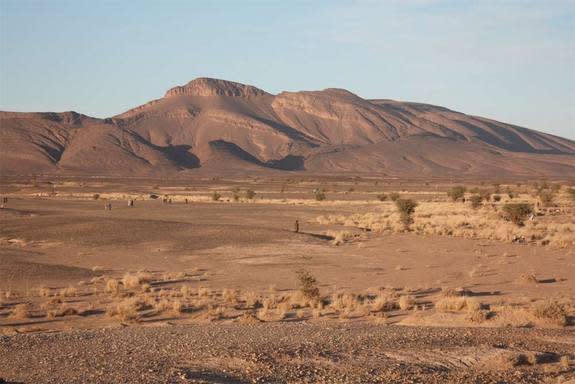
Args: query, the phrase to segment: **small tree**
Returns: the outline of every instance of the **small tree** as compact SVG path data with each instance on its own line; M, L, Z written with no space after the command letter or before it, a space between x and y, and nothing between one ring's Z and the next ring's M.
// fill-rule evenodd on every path
M320 298L320 293L317 281L315 277L308 271L304 269L300 269L295 272L298 283L298 290L302 293L304 297L310 300L316 300Z
M405 230L409 230L409 226L413 223L412 213L413 214L418 203L413 200L409 199L399 199L395 201L395 203L397 208L400 215L400 221L404 226Z
M471 203L472 208L475 209L481 207L483 198L479 195L472 195L469 199Z
M502 208L504 213L504 217L508 220L519 226L524 226L524 221L527 217L529 215L533 212L531 205L524 203L506 203Z
M323 201L327 198L326 197L325 193L321 190L315 190L314 193L314 197L316 201Z
M253 190L249 189L248 188L245 192L245 197L250 200L254 198L256 194Z
M495 202L499 202L501 200L501 196L496 194L497 195L493 195L493 199Z
M381 193L377 195L377 199L381 201L383 201L387 200L388 196L384 193Z
M399 193L395 192L391 192L393 193L390 193L389 198L390 196L390 200L394 201L394 202L398 200L400 197Z
M462 186L455 186L457 187L452 187L447 193L448 197L452 199L452 201L458 201L458 200L463 198L465 194L466 188Z
M215 190L212 194L211 199L212 197L212 201L219 201L221 197L221 195L216 191Z

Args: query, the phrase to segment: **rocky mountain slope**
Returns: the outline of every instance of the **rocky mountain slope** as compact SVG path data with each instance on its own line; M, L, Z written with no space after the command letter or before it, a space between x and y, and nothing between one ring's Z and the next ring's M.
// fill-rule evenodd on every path
M329 174L372 174L405 177L435 176L448 177L465 175L483 177L532 176L562 177L575 175L575 141L524 128L457 112L438 106L389 100L366 100L344 89L328 89L320 91L288 92L273 95L252 86L216 79L198 78L185 85L172 88L161 98L107 119L97 119L73 112L55 113L30 113L0 112L0 171L5 174L135 175L144 176L201 173L219 174L243 172L249 173L293 171Z

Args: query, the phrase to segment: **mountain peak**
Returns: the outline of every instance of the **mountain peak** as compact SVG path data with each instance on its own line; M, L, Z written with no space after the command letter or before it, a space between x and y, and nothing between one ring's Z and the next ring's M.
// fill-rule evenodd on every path
M197 78L182 86L177 86L167 91L165 97L172 97L181 95L196 96L219 96L240 97L261 96L268 95L268 93L258 88L252 86L225 80L210 78L205 78Z

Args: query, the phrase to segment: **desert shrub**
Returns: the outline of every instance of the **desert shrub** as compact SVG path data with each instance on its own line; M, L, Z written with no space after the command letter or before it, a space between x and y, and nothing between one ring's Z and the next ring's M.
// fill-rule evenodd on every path
M216 191L214 191L211 196L212 201L219 201L221 197L221 194Z
M140 286L151 281L153 277L150 273L142 272L138 272L135 274L126 273L122 278L122 282L125 287L129 289L140 288Z
M255 191L251 190L252 189L247 189L245 192L245 197L250 200L254 198L256 194Z
M567 194L570 200L575 201L575 188L571 188L567 189Z
M447 195L453 201L457 201L463 198L465 194L466 188L462 186L455 186L448 190Z
M320 295L318 284L316 279L309 271L302 269L296 271L296 277L298 281L298 290L302 293L304 297L310 300L315 300L319 299Z
M400 198L400 197L399 193L395 192L391 192L389 196L390 200L395 202L396 201Z
M395 203L397 208L400 215L400 220L406 230L410 228L409 227L413 222L412 214L413 214L418 203L413 200L409 199L399 199L395 201Z
M326 197L325 193L321 190L317 190L315 191L314 192L314 197L316 201L323 201L327 198Z
M472 195L469 199L471 203L472 208L475 209L481 207L483 198L479 195L475 194L477 195Z
M483 190L479 192L479 194L483 200L488 201L492 200L491 199L491 192L487 190Z
M546 300L534 304L532 311L534 316L539 319L553 323L561 326L565 326L568 322L567 313L564 306L554 300Z
M239 201L240 197L238 194L239 193L234 192L232 196L232 197L235 202Z
M380 201L384 201L387 200L388 197L387 194L383 193L381 193L377 195L377 199Z
M522 226L524 221L527 217L527 216L533 212L531 204L521 203L506 203L502 208L504 215L505 219L510 221L519 226Z
M540 190L537 195L542 205L546 207L554 205L553 204L554 196L554 192L550 190Z
M501 196L497 194L495 194L494 196L493 194L493 199L495 202L499 202L501 200Z
M97 193L96 193L92 195L92 199L94 200L98 200L100 197L101 196Z
M138 312L146 307L146 303L138 298L132 298L121 301L114 306L109 307L107 310L107 314L110 316L117 316L123 321L135 321L139 319L139 314Z

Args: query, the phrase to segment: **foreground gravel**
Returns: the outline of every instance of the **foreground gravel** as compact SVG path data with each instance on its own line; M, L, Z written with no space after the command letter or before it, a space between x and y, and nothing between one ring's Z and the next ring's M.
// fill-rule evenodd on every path
M257 323L253 324L217 324L150 327L131 327L38 334L23 334L0 337L0 377L7 382L40 383L314 383L518 383L560 382L575 377L575 367L560 367L558 357L575 352L575 333L569 330L405 327L357 324ZM548 358L535 365L507 366L499 364L501 353L544 352Z

